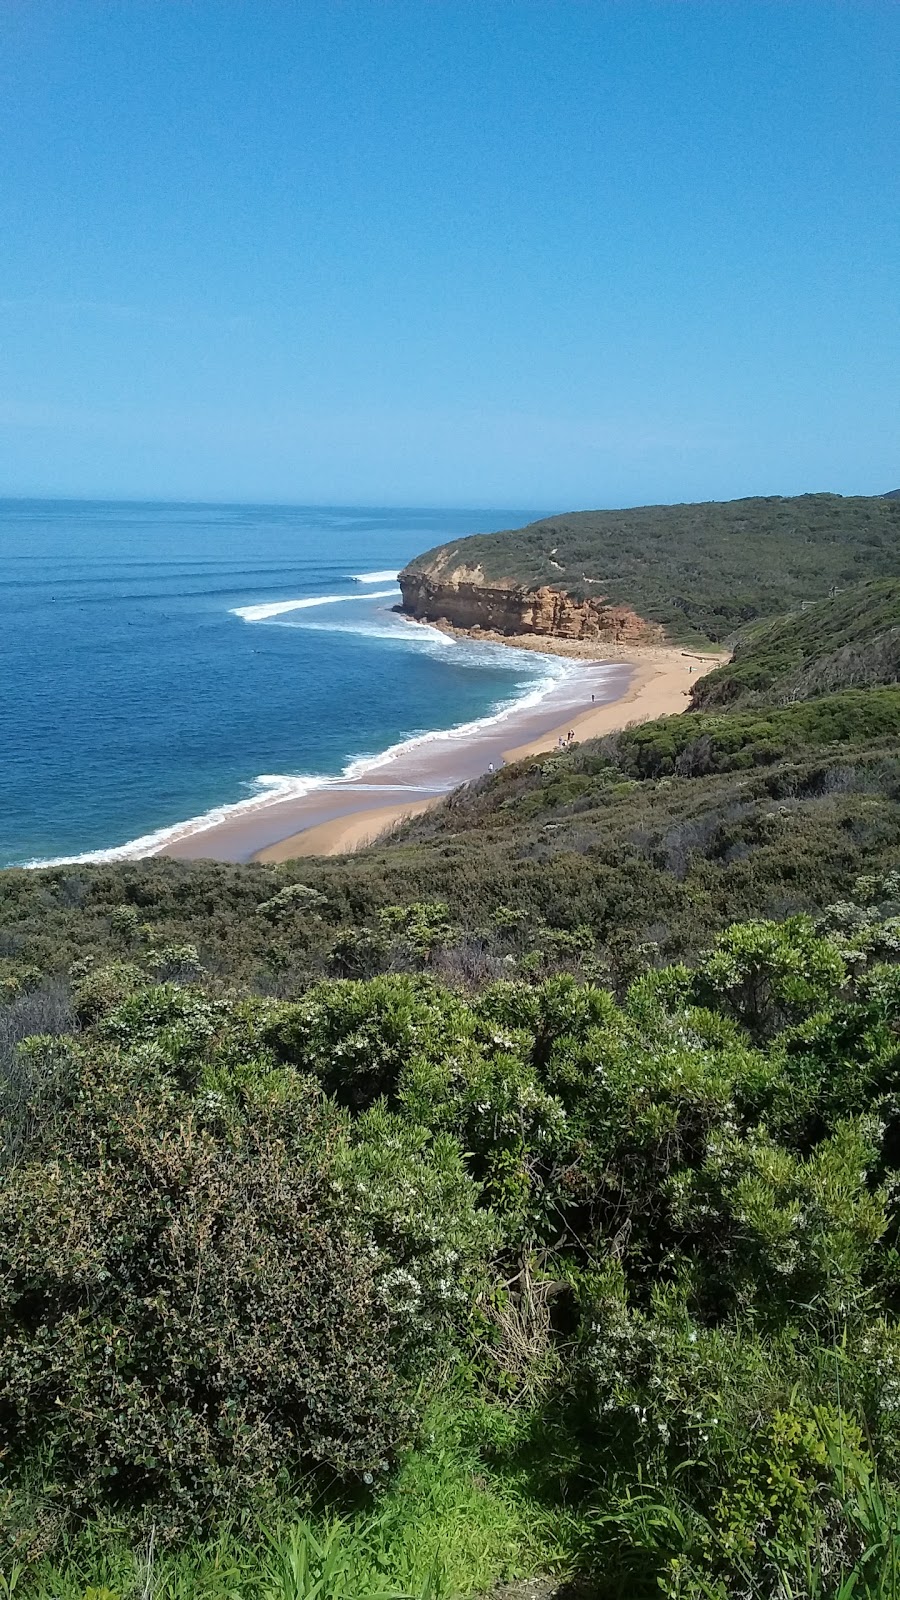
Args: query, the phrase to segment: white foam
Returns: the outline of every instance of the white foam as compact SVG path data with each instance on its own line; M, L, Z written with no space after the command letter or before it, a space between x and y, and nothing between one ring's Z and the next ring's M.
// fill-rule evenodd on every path
M75 855L30 860L22 864L26 867L43 867L84 864L99 864L138 859L157 854L167 845L275 802L300 797L317 789L328 786L335 780L325 777L263 774L253 780L254 793L241 801L217 806L198 816L138 837L120 846Z
M399 575L398 570L386 570L367 573L352 575L352 581L363 584L369 584L389 582L396 582Z
M445 650L456 647L457 642L454 637L431 625L408 626L401 623L358 623L349 622L325 622L304 623L304 628L308 631L351 633L357 636L373 638L390 643L421 648Z
M301 598L269 603L256 604L232 609L231 614L238 616L248 622L259 622L285 613L324 605L364 601L390 597L396 593L394 588L361 595L336 595Z
M583 664L566 658L543 656L548 665L544 679L524 695L513 696L482 717L444 730L429 731L398 742L377 755L359 757L349 763L342 773L343 779L356 779L378 770L392 761L401 754L430 744L445 744L468 739L503 722L512 715L540 704L554 686L567 677L576 675ZM452 778L447 785L447 789L457 787L462 780Z

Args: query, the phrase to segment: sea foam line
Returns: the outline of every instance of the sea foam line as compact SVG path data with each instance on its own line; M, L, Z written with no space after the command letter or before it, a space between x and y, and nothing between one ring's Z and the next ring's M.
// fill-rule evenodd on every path
M399 575L398 570L385 570L352 575L352 581L363 584L390 582L396 582Z
M193 818L158 829L117 846L76 855L34 859L21 864L28 868L52 867L67 865L100 864L139 859L154 855L170 844L279 800L301 797L308 793L331 784L333 780L327 777L271 775L265 774L253 780L254 794L241 801L219 805Z
M238 616L248 622L258 622L292 611L316 607L322 605L387 598L394 595L396 591L392 588L359 595L336 595L302 598L269 603L256 604L231 609L230 614Z
M339 792L347 786L361 788L359 780L393 762L399 755L433 744L443 744L472 737L507 719L512 714L539 704L561 680L579 675L587 663L543 654L540 659L545 668L543 679L524 695L511 697L480 718L442 730L434 730L404 738L376 755L364 755L349 761L338 776L320 776L264 774L252 781L257 792L241 801L221 805L186 821L159 829L118 846L76 855L31 860L21 864L31 868L71 865L98 864L140 859L158 854L169 844L182 841L206 830L267 809L274 804L325 789ZM448 791L458 786L459 778L441 784L416 784L379 785L379 792L388 788L399 791L433 793L440 787Z
M376 623L334 622L317 621L304 624L305 631L350 633L357 637L374 638L390 644L443 651L457 648L458 642L454 637L431 625L418 623L414 625L387 621L380 625ZM498 645L498 649L506 648Z
M584 666L583 662L560 657L543 656L543 661L547 663L543 679L525 694L510 697L495 707L493 711L479 718L441 730L433 730L411 736L388 747L380 754L362 756L354 759L346 766L342 774L343 780L355 780L381 768L401 755L432 744L444 744L467 739L484 732L515 714L540 704L555 686L567 678L577 676ZM451 779L446 786L448 790L457 787L463 779Z

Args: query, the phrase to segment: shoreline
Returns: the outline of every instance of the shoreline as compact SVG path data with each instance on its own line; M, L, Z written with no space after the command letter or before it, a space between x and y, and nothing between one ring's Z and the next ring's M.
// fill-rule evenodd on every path
M401 823L439 803L440 796L398 805L363 809L314 825L262 849L251 858L255 861L272 864L305 857L351 853L383 838Z
M233 811L205 825L189 827L144 854L237 861L272 859L263 854L288 839L308 854L308 839L301 847L296 841L312 829L332 823L324 847L334 849L334 839L355 840L339 848L353 848L376 827L370 813L379 813L379 833L423 802L434 803L453 789L502 764L509 749L529 740L557 739L564 718L566 728L596 700L595 708L617 700L628 690L633 668L625 661L582 660L566 662L567 670L540 689L476 721L414 735L378 754L353 760L341 776L316 780L292 796L266 796L240 803ZM361 820L350 830L347 818L357 813Z
M26 864L35 867L167 858L271 864L299 857L348 853L380 840L406 818L436 804L454 789L503 765L556 749L572 732L575 743L685 709L693 681L729 657L671 645L559 640L548 636L505 636L476 629L470 633L447 626L442 630L459 639L525 649L554 657L566 670L542 689L473 722L415 735L377 754L354 758L337 777L299 776L267 780L262 792L114 847Z
M612 645L615 655L577 657L587 665L601 660L605 666L629 665L629 676L620 693L573 712L565 721L544 727L533 736L503 749L500 753L504 765L552 751L574 731L574 743L618 731L629 725L684 711L692 683L728 657L692 653L677 646L628 646ZM441 802L446 792L385 806L368 804L312 823L254 852L251 860L270 864L312 856L326 856L351 853L388 836L401 822ZM501 637L477 634L479 640L498 643ZM523 648L542 648L529 640ZM544 653L552 653L542 642Z

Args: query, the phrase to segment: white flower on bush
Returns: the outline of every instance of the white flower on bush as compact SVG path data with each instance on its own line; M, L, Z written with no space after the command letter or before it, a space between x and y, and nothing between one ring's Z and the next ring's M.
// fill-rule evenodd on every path
M412 1273L398 1265L387 1272L381 1280L380 1291L383 1303L391 1309L396 1311L417 1309L421 1298L421 1285Z

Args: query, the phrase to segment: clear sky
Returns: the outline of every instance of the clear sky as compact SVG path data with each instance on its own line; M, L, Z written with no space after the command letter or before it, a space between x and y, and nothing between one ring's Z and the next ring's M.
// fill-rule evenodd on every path
M862 0L709 0L242 0L4 0L0 9L0 493L558 508L826 489L868 493L900 487L900 4Z

